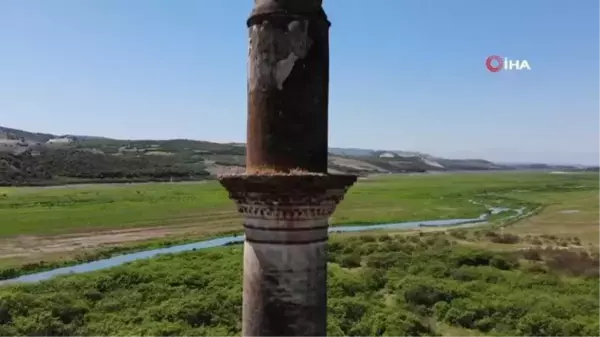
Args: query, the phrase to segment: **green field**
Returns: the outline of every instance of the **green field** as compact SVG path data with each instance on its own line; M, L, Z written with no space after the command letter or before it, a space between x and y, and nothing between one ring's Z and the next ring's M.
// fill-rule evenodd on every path
M201 183L171 183L77 186L46 188L0 188L0 237L20 235L45 235L157 226L190 226L207 227L216 226L223 231L240 229L240 222L232 201L228 200L226 193L217 182ZM598 176L593 174L553 175L545 173L492 173L486 174L457 174L393 176L360 181L352 188L332 218L332 224L377 223L416 220L475 217L485 211L484 207L471 204L469 198L504 205L553 203L556 192L567 193L581 192L583 196L598 194Z
M83 185L51 187L0 188L0 267L5 268L28 264L27 270L37 270L39 261L46 261L45 269L59 261L88 260L121 252L196 240L225 233L241 232L241 220L225 191L216 181L200 183L164 183L108 185ZM584 243L598 244L598 176L594 174L576 174L522 173L499 173L419 175L393 175L362 179L353 186L330 220L332 224L368 224L407 221L478 217L486 208L469 201L474 200L488 204L512 207L526 207L543 213L520 222L518 226L511 226L509 230L522 235L552 235L557 239L579 236ZM20 273L11 271L6 276Z
M332 224L384 223L397 221L476 217L486 209L468 200L516 208L525 206L531 215L515 222L498 215L491 225L466 229L423 229L419 232L399 231L333 234L330 242L328 335L478 335L599 336L598 174L499 173L479 174L404 175L380 177L359 181L350 191L332 218ZM160 257L87 274L62 277L38 284L0 287L0 335L239 335L241 314L241 247L225 247ZM115 241L109 250L96 247L84 260L108 256L126 250L135 250L193 240L229 231L241 231L240 220L222 188L216 182L196 183L80 186L53 188L7 188L0 190L0 233L4 242L0 248L13 247L24 250L26 244L56 248L66 238L92 240L139 228L143 234L163 229L165 235L143 240ZM1 275L5 278L74 262L72 254L87 250L80 248L68 250L0 261L11 261L16 268L3 269ZM42 259L48 263L21 264Z

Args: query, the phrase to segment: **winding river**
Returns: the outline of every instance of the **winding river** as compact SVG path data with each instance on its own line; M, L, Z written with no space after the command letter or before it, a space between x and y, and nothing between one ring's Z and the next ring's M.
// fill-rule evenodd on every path
M100 270L120 265L137 260L150 258L158 255L183 252L216 247L243 242L245 236L226 236L218 238L200 241L198 242L120 255L109 258L41 272L25 275L11 279L0 281L0 285L20 283L29 283L47 280L60 275L75 274L83 273ZM411 229L423 227L445 227L449 226L458 227L471 227L486 224L488 219L491 215L512 210L508 208L496 207L487 207L488 211L477 218L465 219L450 219L406 222L385 224L342 226L331 227L328 231L333 233L348 232L356 232L374 230L397 229ZM513 209L516 213L510 217L516 217L522 215L525 209L521 208L519 209Z

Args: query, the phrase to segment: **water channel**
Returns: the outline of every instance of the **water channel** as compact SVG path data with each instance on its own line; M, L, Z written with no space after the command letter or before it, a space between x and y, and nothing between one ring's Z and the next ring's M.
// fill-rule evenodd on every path
M138 260L150 258L160 255L217 247L232 244L244 242L244 235L238 236L228 236L191 243L156 249L120 255L105 259L75 265L66 267L62 267L47 271L24 275L8 280L0 281L0 285L19 283L27 283L47 280L60 275L76 274L90 272L117 266L126 263ZM392 229L412 229L424 227L471 227L486 224L488 218L492 215L512 210L508 208L494 207L487 207L488 211L476 218L466 219L450 219L406 222L386 224L339 226L331 227L328 231L334 233ZM513 210L516 213L510 217L516 217L522 215L525 209L522 208Z

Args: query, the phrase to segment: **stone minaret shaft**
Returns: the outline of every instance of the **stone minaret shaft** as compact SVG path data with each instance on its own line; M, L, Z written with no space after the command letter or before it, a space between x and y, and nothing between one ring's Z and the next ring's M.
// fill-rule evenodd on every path
M320 0L255 0L255 7L248 21L250 40L248 80L248 116L246 174L220 177L221 183L229 192L243 218L245 231L242 335L247 336L324 336L326 332L326 295L328 220L347 190L356 180L356 176L327 174L328 138L329 24Z

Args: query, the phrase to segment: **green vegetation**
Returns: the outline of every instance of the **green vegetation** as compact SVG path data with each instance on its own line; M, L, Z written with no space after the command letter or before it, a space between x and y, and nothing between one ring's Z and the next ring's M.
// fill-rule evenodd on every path
M41 260L34 260L34 262L25 262L19 259L15 260L11 259L0 260L0 281L15 278L23 275L55 269L109 258L129 253L151 250L193 243L203 240L208 240L224 236L233 235L231 236L240 235L239 231L234 232L224 232L217 235L189 236L180 238L166 239L153 239L142 242L127 243L98 249L67 252L66 258L61 258L60 254L57 258L47 257Z
M57 136L46 134L29 133L25 131L0 127L0 142L3 138L21 141L20 149L13 153L0 151L0 186L31 186L97 182L102 183L126 182L170 181L204 180L210 175L206 168L206 162L216 162L237 165L243 163L244 147L200 141L178 139L161 141L147 140L134 141L87 137L67 137L75 141L71 143L58 145L49 145L44 142Z
M0 188L0 237L28 234L57 234L93 231L104 229L120 229L156 226L173 226L194 225L200 231L206 230L210 232L239 230L239 218L225 191L216 181L202 183L102 185L50 188ZM473 174L389 176L372 179L360 180L349 192L332 218L332 224L383 223L416 220L426 220L476 217L485 211L485 206L472 204L469 200L473 199L493 205L533 207L556 201L551 198L564 196L560 192L568 192L579 197L594 196L598 188L598 175L592 174L555 175L543 173L483 173ZM581 210L583 214L598 214Z
M241 169L245 164L245 145L232 143L226 144L183 139L161 140L124 140L95 137L64 135L71 141L55 144L46 144L48 140L60 137L55 135L29 132L0 126L0 148L4 141L14 141L7 150L0 151L0 186L31 186L54 185L94 182L98 183L201 180L211 178L220 172ZM508 170L534 168L583 171L579 168L566 166L532 165L507 166L477 159L442 159L419 153L395 152L364 150L332 149L328 167L334 171L364 175L374 173L397 173L439 171L463 171Z
M191 183L187 184L179 184L161 183L157 184L76 186L72 188L0 188L0 236L6 236L24 234L59 234L104 229L190 224L215 220L224 220L229 216L233 223L238 219L233 205L228 199L222 187L215 182L208 184ZM222 211L224 216L219 216Z
M205 179L209 175L202 161L194 163L185 163L172 156L148 155L144 156L130 155L107 155L103 153L78 149L45 149L40 151L35 156L28 152L20 155L4 154L0 156L0 185L47 185L63 183L78 183L101 182L105 183L118 182L173 181Z
M0 280L25 274L108 257L123 253L187 243L221 235L241 232L241 220L223 188L216 182L198 183L165 183L122 185L86 185L46 188L0 188L0 245ZM543 244L572 246L576 237L582 246L598 245L598 176L591 174L557 175L534 173L528 174L496 173L492 174L475 174L387 176L359 181L350 191L332 218L332 224L384 223L401 221L475 217L484 212L485 207L468 202L472 199L492 205L527 208L542 213L513 225L501 218L511 214L504 213L494 217L496 226L505 225L504 231L522 236L535 235ZM492 240L486 240L480 244L485 248L498 246ZM533 242L521 243L517 246L524 247ZM422 227L422 231L437 230ZM577 212L564 214L564 210Z
M574 272L571 266L579 264L598 265L598 256L580 253L564 258L569 251L545 250L534 254L522 252L494 252L458 244L454 237L443 232L417 235L334 236L330 244L328 334L333 335L432 335L459 334L565 336L581 335L594 336L598 334L598 272L583 275ZM241 314L241 247L228 247L161 257L88 274L62 277L39 284L1 287L0 292L0 335L239 335Z
M335 234L330 241L328 334L333 335L574 335L597 336L599 332L598 178L596 174L557 175L534 173L415 175L361 180L352 188L332 219L333 224L390 222L423 219L468 218L478 216L486 208L469 201L535 210L536 215L517 222L509 222L499 216L492 226L466 229L424 229L419 233L401 231ZM241 314L241 247L233 246L159 257L88 274L65 276L37 284L0 286L0 335L239 335ZM1 250L11 245L22 252L32 241L43 254L44 245L55 248L68 233L94 240L99 229L123 230L139 227L151 227L142 231L185 229L176 237L156 238L141 244L124 241L115 246L92 251L74 250L79 257L56 261L44 256L43 261L1 270L2 279L79 261L88 261L128 251L172 245L226 232L240 231L239 219L224 190L215 182L196 183L80 186L65 188L0 188L0 235L5 236Z

